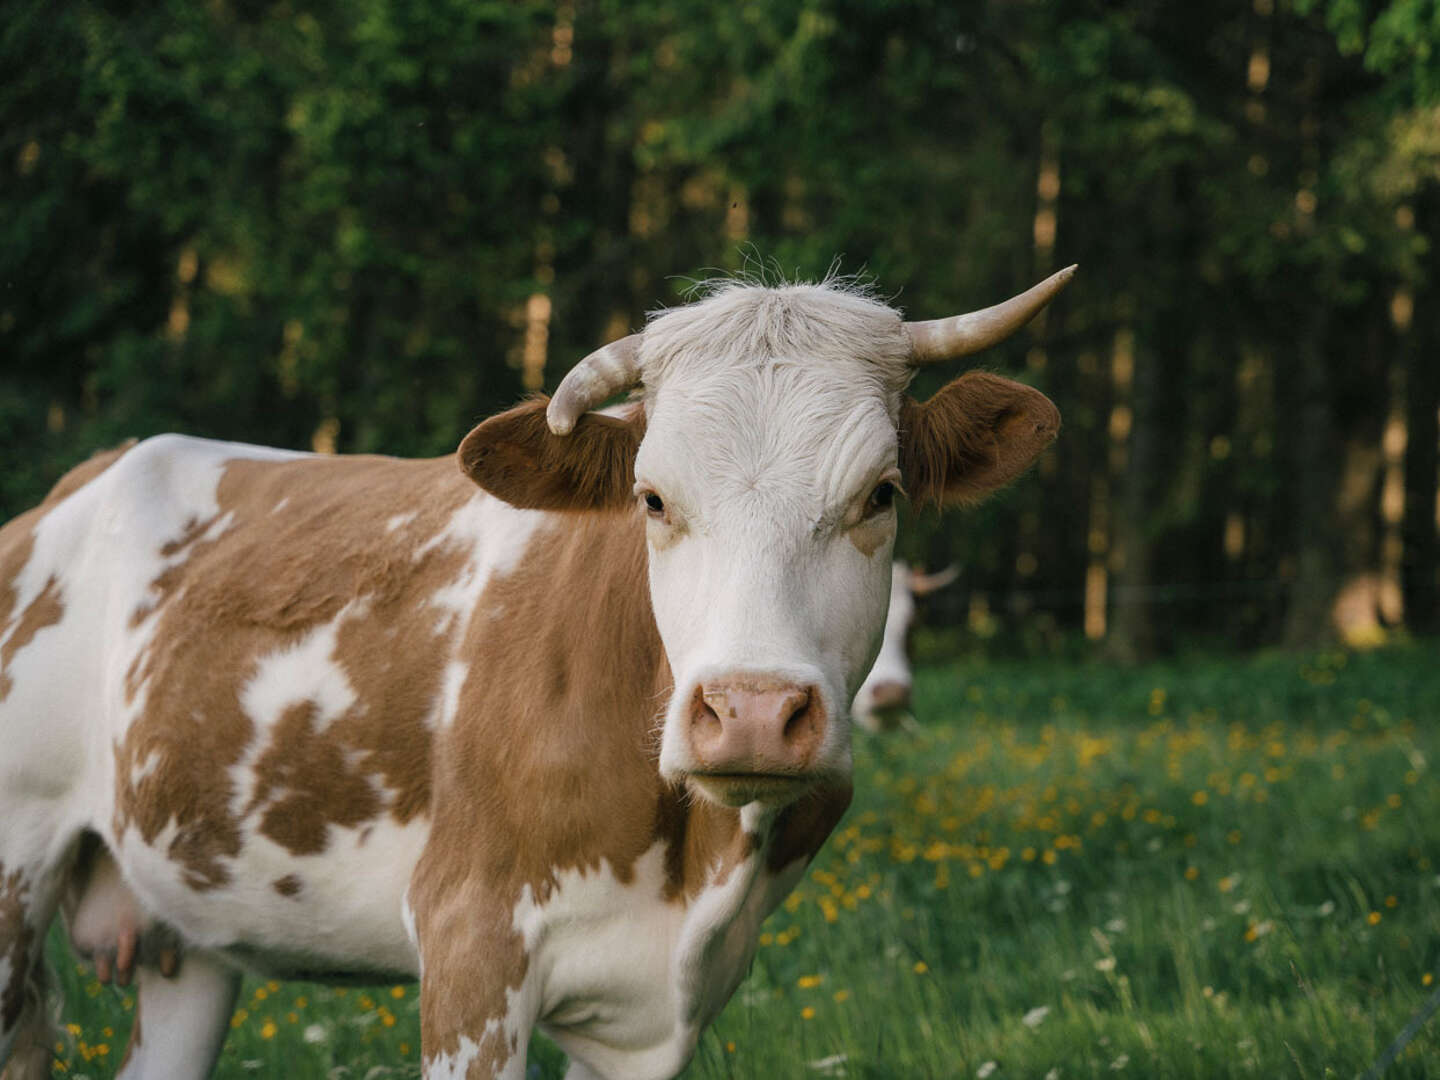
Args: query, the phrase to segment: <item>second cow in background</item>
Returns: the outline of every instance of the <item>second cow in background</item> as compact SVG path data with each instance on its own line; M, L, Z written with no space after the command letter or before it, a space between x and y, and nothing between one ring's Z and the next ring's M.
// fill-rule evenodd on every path
M909 656L908 637L916 609L915 600L954 582L958 576L958 568L953 565L932 574L914 570L897 560L892 566L892 588L881 648L872 669L856 695L852 711L856 722L866 729L875 732L894 729L909 713L911 705L912 674Z

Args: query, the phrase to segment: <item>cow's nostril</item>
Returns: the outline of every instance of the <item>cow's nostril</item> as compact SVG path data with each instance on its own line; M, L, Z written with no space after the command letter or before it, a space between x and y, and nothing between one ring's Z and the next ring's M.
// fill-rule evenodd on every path
M692 723L703 730L718 731L722 726L719 712L711 703L703 686L696 688L692 703ZM723 709L723 695L718 698Z
M792 742L810 732L814 725L814 717L810 708L811 696L810 691L806 690L789 696L782 705L782 709L788 712L785 718L782 733L782 737L785 742Z

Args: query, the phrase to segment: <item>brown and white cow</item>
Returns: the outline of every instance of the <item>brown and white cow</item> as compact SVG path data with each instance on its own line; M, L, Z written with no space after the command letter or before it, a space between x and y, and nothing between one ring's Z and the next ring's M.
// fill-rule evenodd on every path
M913 679L909 650L909 637L916 613L917 600L955 581L958 576L958 568L953 565L935 573L925 573L898 560L893 563L890 598L879 649L868 674L852 702L851 713L854 722L869 731L879 732L893 729L909 717Z
M45 503L0 530L0 1055L14 1075L48 1075L41 963L44 934L64 896L76 944L138 989L138 1015L123 1077L203 1077L220 1051L241 971L308 979L420 979L424 1075L522 1078L529 1033L538 1026L571 1055L571 1078L674 1076L747 970L761 921L792 887L850 801L849 704L875 656L885 618L898 491L931 501L973 501L1017 476L1057 434L1059 414L1040 392L989 374L967 373L921 404L903 395L916 366L977 351L1019 328L1070 279L1068 270L1001 305L955 319L913 324L864 293L836 283L766 287L729 281L581 362L555 393L485 421L462 441L458 461L318 456L166 435L99 457L66 476ZM633 402L603 415L592 408L640 386Z

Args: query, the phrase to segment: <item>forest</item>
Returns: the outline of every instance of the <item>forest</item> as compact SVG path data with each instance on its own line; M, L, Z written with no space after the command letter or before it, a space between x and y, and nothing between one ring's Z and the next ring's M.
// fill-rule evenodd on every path
M922 646L1145 658L1191 647L1307 646L1440 631L1437 488L1440 322L1440 4L1433 0L972 0L774 0L717 4L688 0L286 0L6 1L0 47L0 517L34 504L65 469L104 446L166 430L322 451L447 455L477 420L557 381L578 358L684 299L696 280L738 272L778 281L855 274L916 319L941 317L998 302L1070 262L1081 272L1049 312L981 363L1039 386L1061 407L1065 428L1034 474L978 512L907 513L899 553L928 567L956 564L960 583L935 598ZM923 372L913 392L922 397L958 372Z

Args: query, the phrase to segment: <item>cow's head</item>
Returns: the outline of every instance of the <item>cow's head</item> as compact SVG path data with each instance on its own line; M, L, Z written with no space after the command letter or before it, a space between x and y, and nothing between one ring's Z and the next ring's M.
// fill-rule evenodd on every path
M698 302L654 315L645 329L587 356L568 374L549 403L532 402L481 423L460 446L461 467L482 487L518 507L553 510L626 510L645 518L652 608L674 679L661 739L660 772L719 803L784 805L816 783L849 776L849 704L875 657L886 618L898 496L940 503L973 503L1018 476L1059 431L1059 412L1042 393L981 371L964 374L922 404L904 395L917 366L972 354L1005 338L1033 317L1070 279L1072 267L1002 304L956 318L915 323L857 289L833 284L765 287L726 281ZM641 402L610 416L589 411L638 386Z
M909 635L916 611L916 600L953 582L958 576L958 569L953 565L935 573L924 573L896 560L893 566L890 598L880 648L868 675L854 698L852 714L856 722L870 731L884 731L896 727L910 711L912 676L909 655Z

